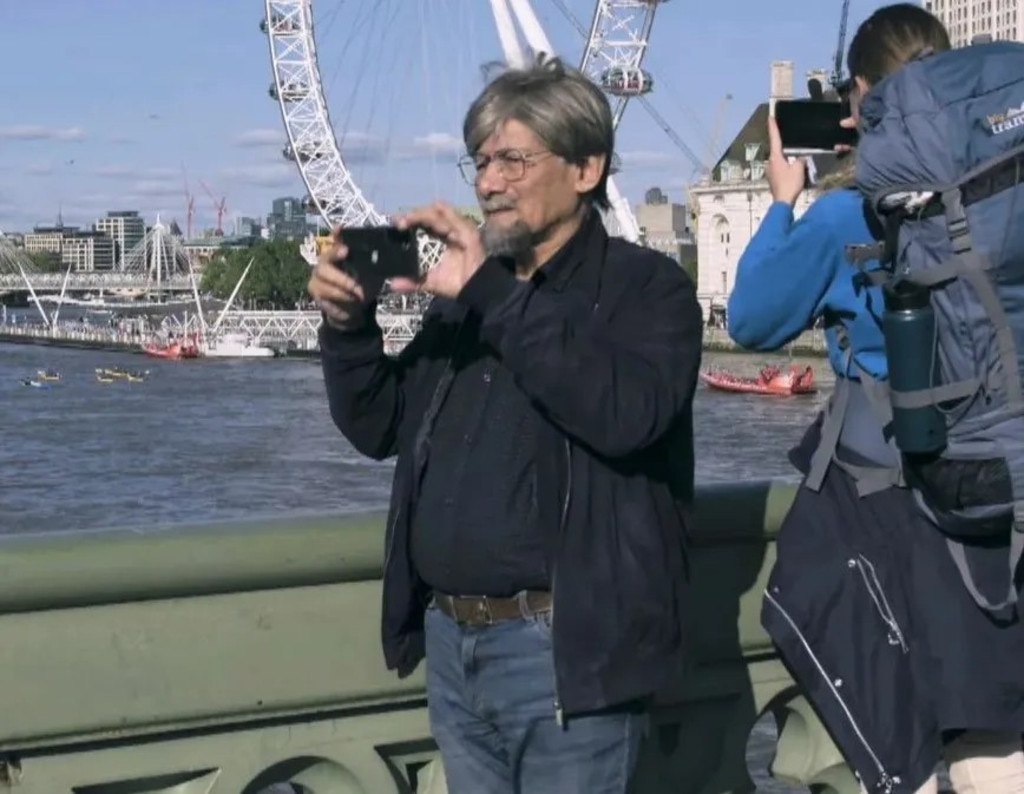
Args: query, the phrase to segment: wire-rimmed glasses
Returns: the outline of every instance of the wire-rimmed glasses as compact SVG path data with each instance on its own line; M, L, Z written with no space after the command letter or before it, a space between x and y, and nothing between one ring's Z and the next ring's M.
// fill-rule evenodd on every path
M465 155L459 159L458 164L461 173L466 182L471 185L475 185L480 176L491 163L495 164L502 179L507 182L515 182L523 179L529 167L542 158L552 153L545 151L538 151L526 152L515 149L505 149L498 151L491 155Z

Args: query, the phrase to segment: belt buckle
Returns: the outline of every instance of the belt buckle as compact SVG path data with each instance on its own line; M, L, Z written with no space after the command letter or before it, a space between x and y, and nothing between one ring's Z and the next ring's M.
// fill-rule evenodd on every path
M494 625L494 620L490 605L489 600L485 595L477 599L472 609L476 615L477 619L481 621L483 625L489 626Z

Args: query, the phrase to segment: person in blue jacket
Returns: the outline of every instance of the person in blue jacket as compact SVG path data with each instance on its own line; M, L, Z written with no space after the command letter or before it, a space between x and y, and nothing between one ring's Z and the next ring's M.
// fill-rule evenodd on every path
M767 177L774 201L741 258L727 313L729 335L744 348L762 351L778 350L820 318L824 321L830 362L837 383L828 405L789 457L805 477L777 538L777 558L765 594L761 620L797 681L868 792L937 792L936 764L944 756L956 792L1024 792L1024 623L998 624L978 608L962 582L941 534L917 509L910 491L901 485L899 454L889 438L884 397L876 387L888 375L881 327L882 295L862 273L878 267L878 261L849 255L874 243L859 193L847 187L823 192L797 220L793 209L806 184L805 164L785 157L777 126L770 118ZM860 26L849 49L851 126L856 125L858 100L870 87L923 51L948 49L951 41L940 22L921 7L904 3L881 8ZM841 172L852 176L851 155Z

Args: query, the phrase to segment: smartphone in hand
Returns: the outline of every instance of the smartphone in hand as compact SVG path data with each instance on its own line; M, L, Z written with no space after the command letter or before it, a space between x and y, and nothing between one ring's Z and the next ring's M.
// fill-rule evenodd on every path
M344 227L339 233L340 239L348 250L347 258L336 263L362 281L378 282L397 277L416 279L420 278L419 249L415 230L403 230L393 226Z
M856 146L858 139L858 130L841 127L840 122L849 115L849 109L845 102L803 100L777 100L774 107L774 116L781 138L784 152L796 154L834 152L837 146Z

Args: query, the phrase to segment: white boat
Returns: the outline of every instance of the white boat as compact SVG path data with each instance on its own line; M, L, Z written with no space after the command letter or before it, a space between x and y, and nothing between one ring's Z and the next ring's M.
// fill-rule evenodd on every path
M255 344L247 333L234 332L228 333L211 334L201 347L201 356L211 358L270 358L276 355L275 351L271 348Z

